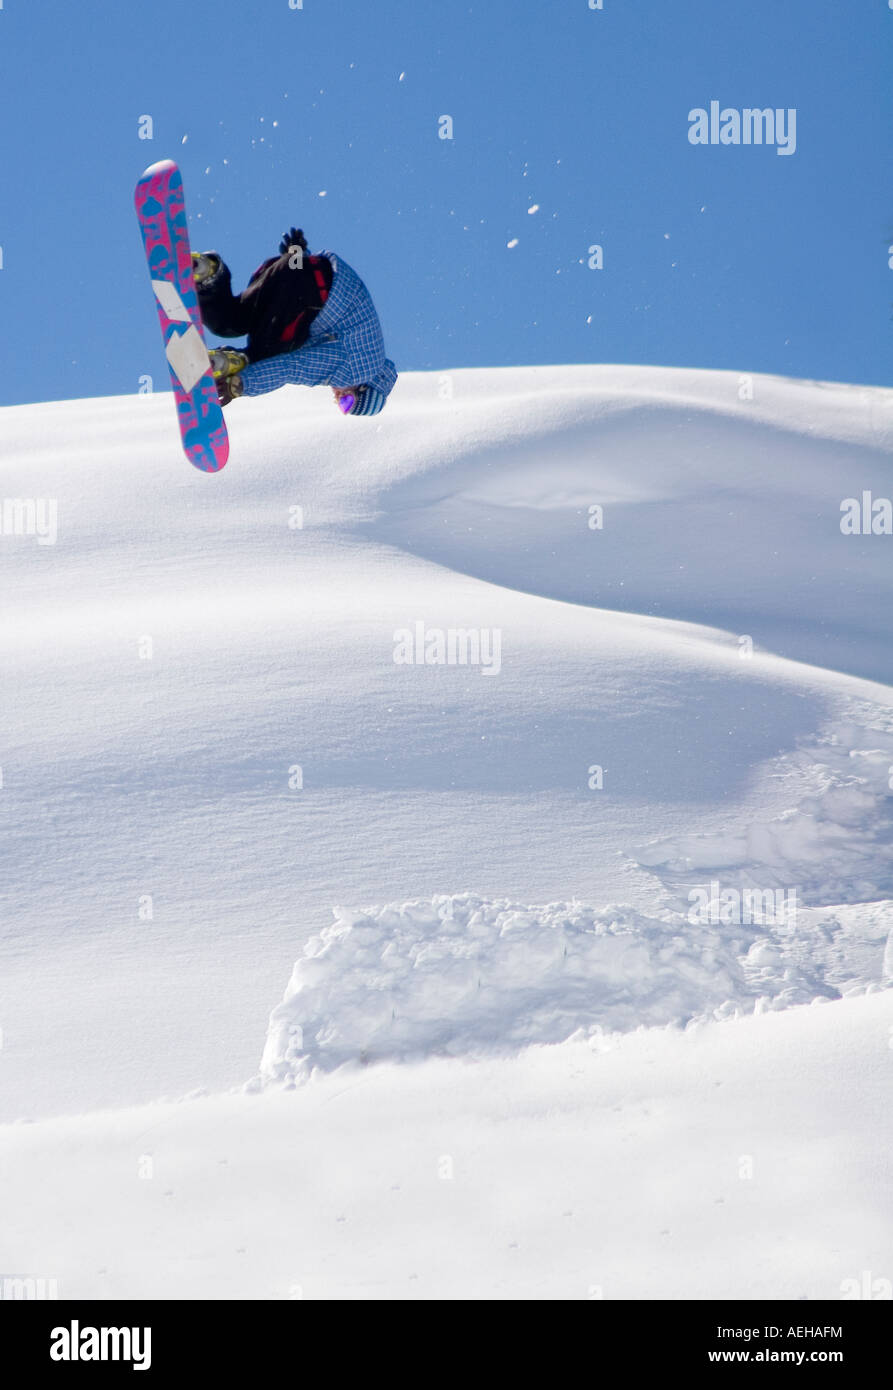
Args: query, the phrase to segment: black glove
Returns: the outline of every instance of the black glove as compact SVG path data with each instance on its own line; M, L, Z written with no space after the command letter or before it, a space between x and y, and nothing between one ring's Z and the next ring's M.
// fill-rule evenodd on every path
M308 251L308 246L302 230L297 228L292 227L283 237L279 246L279 251L281 255L286 255L290 247L297 245L301 247L303 251Z
M243 394L243 383L240 375L233 375L218 379L216 383L219 403L224 407Z

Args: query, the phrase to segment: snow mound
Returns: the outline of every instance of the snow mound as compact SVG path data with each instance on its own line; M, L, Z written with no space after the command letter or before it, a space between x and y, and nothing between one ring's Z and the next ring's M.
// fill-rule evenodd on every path
M462 893L351 912L335 908L335 922L309 941L295 967L283 1001L272 1014L258 1079L249 1084L295 1083L347 1063L449 1056L509 1055L526 1046L628 1031L643 1026L668 1025L781 1008L879 987L889 980L893 951L893 902L812 912L805 923L798 918L733 924L670 911L665 918L649 917L628 907L597 908L577 902L534 907Z
M636 851L636 861L659 875L673 894L673 906L681 907L684 888L704 887L704 873L718 877L723 887L795 890L801 903L862 902L893 894L893 715L876 705L870 713L862 708L862 722L836 723L802 748L773 760L772 776L782 779L804 773L815 789L793 809L770 821L750 823L742 832L673 836Z
M414 439L411 467L396 459L378 500L380 513L361 529L392 545L490 583L571 603L680 620L752 636L755 645L787 657L889 683L893 678L889 594L889 537L843 534L840 507L847 498L889 498L893 392L760 376L746 399L737 373L606 366L495 370L485 378L456 372L454 398L426 417L427 436ZM395 429L387 441L398 451Z

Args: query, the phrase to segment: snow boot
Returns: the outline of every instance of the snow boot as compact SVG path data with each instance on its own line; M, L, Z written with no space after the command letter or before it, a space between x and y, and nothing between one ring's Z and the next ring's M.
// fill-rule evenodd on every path
M221 258L214 252L202 253L192 252L192 259L194 279L197 287L202 287L212 280L219 270L221 265Z
M216 347L209 349L214 379L218 381L239 375L245 367L249 366L249 358L244 352L230 347Z

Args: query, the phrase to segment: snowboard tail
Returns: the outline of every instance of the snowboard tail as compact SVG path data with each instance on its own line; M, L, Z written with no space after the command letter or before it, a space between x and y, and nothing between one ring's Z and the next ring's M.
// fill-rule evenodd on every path
M142 235L175 397L183 448L188 460L204 472L217 472L225 465L228 455L228 436L204 339L201 317L194 282L181 173L175 162L165 159L145 170L135 189L135 205Z

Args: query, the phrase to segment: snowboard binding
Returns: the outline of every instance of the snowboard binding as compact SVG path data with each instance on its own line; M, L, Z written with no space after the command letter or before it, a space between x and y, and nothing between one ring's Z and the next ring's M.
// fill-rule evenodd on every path
M249 365L249 358L244 352L228 347L208 349L211 360L212 372L215 382L237 376Z
M198 288L204 286L214 278L220 269L221 265L221 259L215 252L203 253L191 252L194 281Z

